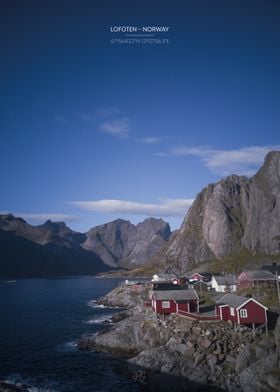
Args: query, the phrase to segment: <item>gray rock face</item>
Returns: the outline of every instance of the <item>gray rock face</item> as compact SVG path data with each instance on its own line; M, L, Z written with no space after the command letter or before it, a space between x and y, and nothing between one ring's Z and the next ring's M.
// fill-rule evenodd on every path
M136 307L143 304L143 303L148 297L148 290L147 286L143 285L136 292L132 285L121 284L97 301L100 304L111 307L120 307L131 308Z
M94 251L103 261L107 265L114 267L134 268L145 263L147 260L156 255L162 246L167 243L171 234L169 224L165 222L161 219L149 218L138 224L134 225L127 221L120 219L104 225L97 226L86 233L87 239L82 245L85 249Z
M215 184L210 184L199 193L187 214L180 229L168 246L165 256L169 271L182 272L192 268L196 263L211 260L232 254L244 248L254 253L280 254L280 152L271 152L266 156L264 164L257 174L251 178L234 175L228 177Z
M243 350L240 351L236 358L236 364L235 369L236 373L240 373L246 368L249 366L250 361L252 361L252 353L249 346L245 346Z

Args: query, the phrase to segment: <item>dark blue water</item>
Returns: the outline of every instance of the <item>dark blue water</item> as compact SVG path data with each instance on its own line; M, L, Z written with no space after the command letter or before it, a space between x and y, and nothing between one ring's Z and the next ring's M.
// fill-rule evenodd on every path
M93 334L105 326L97 320L103 319L117 310L93 307L90 301L96 299L108 292L121 282L117 279L101 279L90 277L71 277L54 279L22 279L9 283L0 280L0 378L32 385L42 391L78 392L99 391L138 391L138 386L118 372L115 365L120 361L107 355L94 352L81 352L75 346L75 341L84 335Z

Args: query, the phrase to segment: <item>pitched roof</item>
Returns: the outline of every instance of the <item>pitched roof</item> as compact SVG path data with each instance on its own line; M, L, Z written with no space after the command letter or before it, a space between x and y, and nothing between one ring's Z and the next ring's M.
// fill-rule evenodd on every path
M182 287L180 285L171 283L159 282L155 282L153 285L153 289L154 291L169 290L182 290Z
M239 307L241 305L249 299L243 296L238 296L234 294L228 293L216 301L216 304L225 304L235 308Z
M251 297L249 298L241 296L238 296L234 294L229 293L227 294L226 294L222 297L216 301L216 304L221 305L227 305L231 307L237 308L237 309L241 308L246 305L249 301L252 301L256 303L263 308L267 310L267 307L266 307L255 299Z
M156 300L172 300L176 301L193 300L197 300L198 296L196 291L191 289L187 289L189 290L161 290L163 291L158 290L153 292L153 298Z
M192 283L192 286L196 286L203 285L208 287L209 285L209 283L208 282L200 281L196 281Z
M275 263L272 264L264 265L261 267L261 270L266 270L270 272L275 275L276 272L279 276L280 274L280 265L279 265Z
M250 271L243 271L253 280L276 280L275 274L274 276L270 271L264 270L252 270Z
M205 277L210 277L214 274L211 272L202 272L201 275Z
M191 275L190 276L190 277L196 274L198 274L203 277L212 277L212 275L221 275L221 273L205 272L195 272Z
M228 275L217 276L215 275L214 277L216 281L219 285L234 285L236 283L236 279L234 275L230 274L226 274Z

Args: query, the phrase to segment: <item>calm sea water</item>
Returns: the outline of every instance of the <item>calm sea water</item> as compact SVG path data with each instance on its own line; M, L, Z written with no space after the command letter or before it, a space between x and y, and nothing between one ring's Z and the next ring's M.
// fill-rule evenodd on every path
M42 279L21 279L14 282L0 281L0 379L29 384L35 387L34 391L84 392L95 391L138 391L138 386L117 371L116 366L120 361L104 354L92 352L80 352L75 345L75 341L84 335L92 334L105 327L102 321L114 313L115 309L96 307L91 301L98 298L108 292L120 283L120 279L102 279L89 277L78 277Z

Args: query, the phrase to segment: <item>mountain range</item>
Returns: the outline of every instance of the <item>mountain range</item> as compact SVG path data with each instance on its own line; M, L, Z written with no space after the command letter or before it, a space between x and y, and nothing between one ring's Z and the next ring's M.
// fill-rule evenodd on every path
M240 255L244 251L247 258L259 255L280 256L280 152L272 151L266 157L263 165L253 177L231 175L214 184L210 184L199 193L185 217L179 230L171 233L169 224L161 219L149 218L136 225L122 219L92 228L86 233L74 232L62 222L47 221L43 225L33 226L23 220L12 215L0 215L0 276L18 275L22 276L92 274L110 269L122 268L140 271L150 271L157 270L169 272L184 273L202 264L212 265L217 261L231 256L235 256L233 268L237 268Z
M6 215L0 215L0 276L31 276L62 275L93 274L111 269L123 267L131 269L143 264L147 260L156 255L162 246L167 243L171 235L169 224L160 219L150 218L136 225L121 219L93 228L86 233L73 232L64 222L56 222L46 221L43 225L33 226L29 224L21 218L14 217L11 213Z

